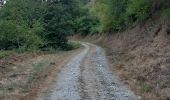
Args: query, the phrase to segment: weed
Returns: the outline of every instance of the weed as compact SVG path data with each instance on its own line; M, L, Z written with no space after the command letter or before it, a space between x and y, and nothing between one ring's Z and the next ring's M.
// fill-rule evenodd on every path
M23 88L21 88L25 85L23 84L19 81L15 81L17 82L12 82L9 84L7 84L1 87L0 94L1 95L6 96L6 95L11 93L12 92L16 90L23 90Z
M13 50L0 50L0 59L1 59L8 56L16 54L16 53L18 53Z
M141 93L145 93L146 92L147 93L152 92L154 88L150 85L144 82L141 81L137 84L139 84Z
M10 55L5 51L0 51L0 59L1 59L5 57Z
M80 47L81 45L79 42L75 41L69 41L68 44L73 48L71 49L76 49Z
M42 60L37 62L33 64L32 63L33 71L34 72L30 73L30 75L28 77L28 82L24 87L23 92L26 92L30 90L32 86L33 82L34 82L38 79L38 75L37 74L44 70L51 65L52 62L48 61L44 61Z

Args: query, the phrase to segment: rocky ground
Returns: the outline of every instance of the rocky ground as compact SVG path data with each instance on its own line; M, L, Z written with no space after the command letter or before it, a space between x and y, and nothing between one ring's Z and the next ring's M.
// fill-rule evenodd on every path
M41 100L92 100L139 100L140 98L141 97L135 95L132 91L128 89L128 87L124 85L116 75L110 71L107 60L106 59L104 51L99 47L91 44L85 43L82 44L86 47L81 52L73 57L64 67L58 74L53 84L44 95L39 98Z

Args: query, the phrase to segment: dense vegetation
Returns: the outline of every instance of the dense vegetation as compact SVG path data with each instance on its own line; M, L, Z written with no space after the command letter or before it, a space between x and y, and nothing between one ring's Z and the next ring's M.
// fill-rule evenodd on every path
M167 15L170 10L169 11L170 5L170 1L168 0L95 0L91 5L91 12L96 15L99 19L101 24L100 26L100 30L104 31L115 32L122 31L129 27L129 26L133 26L134 24L143 22L144 21L148 18L158 13L162 10L164 10L166 14Z
M0 17L0 49L6 49L4 50L16 48L23 49L35 49L41 45L42 45L42 41L38 34L42 32L42 28L40 20L39 22L41 16L42 16L41 12L41 8L38 7L38 1L20 0L14 0L16 1L11 1L6 4L1 10Z
M46 1L38 0L10 0L4 7L0 9L0 50L6 50L17 49L21 51L37 50L38 49L51 48L70 49L70 45L69 47L67 37L74 34L80 34L85 35L97 33L110 32L115 32L122 31L129 27L134 25L134 24L142 22L157 12L162 10L163 14L168 15L169 10L169 0L96 0L89 2L89 0L50 0Z
M18 49L23 51L34 50L41 48L41 49L48 48L57 48L66 50L71 48L70 47L67 42L67 36L72 35L75 33L89 33L88 31L92 26L91 22L92 20L88 15L87 9L82 6L83 4L84 3L78 0L60 0L62 1L55 0L46 2L42 2L42 0L12 0L6 3L4 7L0 9L0 50L5 50ZM82 24L85 23L87 24Z

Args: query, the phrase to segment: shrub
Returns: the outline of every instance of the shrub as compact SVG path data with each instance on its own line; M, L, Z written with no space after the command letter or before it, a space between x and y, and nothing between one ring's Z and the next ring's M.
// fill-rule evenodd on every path
M41 1L27 0L16 0L14 1L10 1L1 9L0 18L0 49L6 49L4 50L15 49L19 49L19 51L32 50L34 50L38 48L43 44L42 41L44 39L40 39L43 37L40 37L42 32L43 32L43 28L41 18L43 14L41 13L43 12L42 9ZM37 6L38 5L40 6Z
M47 42L46 46L48 47L59 48L66 50L69 48L70 48L68 44L67 36L75 34L75 32L80 32L80 31L84 33L86 31L88 34L90 29L89 28L91 23L90 23L89 19L85 18L87 17L81 17L85 15L84 11L80 6L81 4L76 0L63 0L65 1L60 1L50 2L48 3L47 10L44 17L44 23L45 33L44 31L45 38Z
M12 48L18 48L20 44L19 43L20 38L22 37L20 33L19 35L19 31L17 26L11 22L9 21L4 21L0 23L0 49L6 49L4 50Z
M99 29L98 31L97 27L99 23L97 19L96 18L96 17L89 15L85 15L87 16L80 17L77 21L77 32L84 36L88 35L89 34L93 34L98 33Z
M41 39L34 33L28 29L24 28L23 26L19 26L14 23L11 21L4 21L0 22L0 49L2 49L7 50L17 48L27 50L35 49L39 47L41 43Z
M129 0L127 6L127 10L126 8L127 12L126 10L126 15L129 19L130 20L134 22L137 21L142 21L146 19L148 17L149 17L150 10L151 4L151 0Z
M0 59L4 58L4 57L8 56L8 53L4 51L0 51Z
M152 4L152 1L150 0L115 0L98 0L93 3L91 8L92 14L95 14L98 18L99 19L101 24L100 26L102 30L102 31L106 31L110 32L111 31L116 32L121 31L125 29L129 26L136 22L140 22L145 20L145 19L149 17Z

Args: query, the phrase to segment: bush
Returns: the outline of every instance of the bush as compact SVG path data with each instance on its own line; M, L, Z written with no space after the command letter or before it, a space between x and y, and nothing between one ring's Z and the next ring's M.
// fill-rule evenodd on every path
M105 31L118 31L122 30L125 24L124 21L124 14L126 10L126 2L128 1L124 0L118 0L120 1L114 0L100 0L96 1L92 6L91 9L93 14L94 14L99 18L101 25L102 30Z
M0 23L0 49L6 49L4 50L12 48L18 48L20 44L19 43L20 38L22 37L20 33L19 35L19 31L17 26L11 22L9 21L4 21Z
M29 50L35 49L39 47L41 43L41 39L35 34L31 32L33 31L29 31L29 29L27 29L21 26L17 26L16 24L11 21L3 21L1 22L0 23L0 49L7 50L16 48L20 49Z
M89 15L88 17L88 15L86 16L80 17L77 21L77 32L84 36L88 35L89 34L93 34L98 33L99 29L98 31L97 27L99 23L97 19L95 18L97 17L91 16Z
M0 59L1 59L9 55L8 53L4 51L0 51Z
M72 49L76 49L80 47L81 45L81 43L74 41L70 41L69 40L68 45L70 45L70 49L69 47L70 51Z
M19 49L19 51L32 50L30 51L37 49L43 44L42 40L43 40L41 36L42 36L43 31L44 31L41 18L43 14L42 8L41 1L35 0L37 1L31 0L17 0L13 1L9 1L1 10L0 17L0 49L10 50L11 49ZM37 6L38 5L40 6Z
M144 21L145 19L149 17L151 8L152 2L151 0L116 0L98 0L93 3L91 8L92 14L95 14L98 18L99 19L101 24L100 26L102 30L102 31L106 31L111 32L109 31L116 32L121 31L132 25L133 23L138 22Z
M47 10L44 17L44 26L45 30L44 35L47 42L46 41L46 45L47 47L60 48L64 50L66 50L70 48L70 47L68 44L67 36L73 35L74 34L78 32L89 33L90 31L91 25L90 25L92 20L87 19L89 18L83 17L83 16L87 14L83 12L85 11L80 7L81 4L76 0L63 0L65 1L60 1L50 2L48 3Z
M47 42L46 41L46 46L56 48L60 48L64 49L67 45L67 40L66 38L67 34L71 34L73 31L71 27L72 23L71 25L72 22L69 21L71 21L70 18L71 17L69 13L65 12L65 8L63 8L63 5L59 4L57 4L53 3L55 4L50 4L46 13L44 17L44 24L45 22L44 26L45 30L44 35Z
M142 21L146 19L148 16L149 18L150 9L151 5L151 1L149 0L129 0L127 6L127 10L126 8L127 12L126 10L126 15L130 21L134 22L138 21Z

